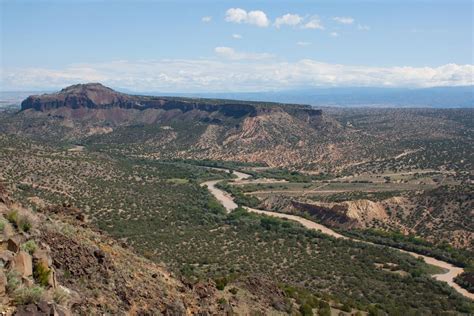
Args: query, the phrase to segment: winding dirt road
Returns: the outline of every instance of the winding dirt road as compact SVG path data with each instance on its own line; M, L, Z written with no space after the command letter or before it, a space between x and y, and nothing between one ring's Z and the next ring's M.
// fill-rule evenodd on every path
M388 247L408 254L418 258L422 257L426 263L446 270L446 272L444 273L432 275L432 277L439 281L445 282L460 294L474 301L474 294L467 291L454 282L454 278L463 272L464 270L449 263L427 256L391 247ZM292 220L298 222L308 229L314 229L336 238L350 239L349 238L340 234L325 226L299 216L245 207L244 207L247 211L274 217L282 218ZM231 212L238 207L231 195L216 187L216 184L223 180L215 180L202 183L201 186L206 186L211 193L225 208L227 212ZM233 171L233 174L238 177L233 181L239 182L252 176L238 171ZM228 169L212 168L228 172L232 172ZM354 241L368 243L368 242L350 238Z

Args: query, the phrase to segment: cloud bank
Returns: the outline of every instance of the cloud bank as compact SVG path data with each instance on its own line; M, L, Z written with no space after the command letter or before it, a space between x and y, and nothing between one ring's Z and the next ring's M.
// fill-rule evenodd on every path
M473 85L474 65L466 65L448 64L437 67L385 67L353 66L324 63L309 59L304 59L294 62L280 61L275 58L265 59L259 54L242 53L228 47L217 47L216 52L217 58L187 60L183 59L173 59L130 61L115 61L99 63L85 63L71 65L62 69L37 68L5 69L0 74L2 90L37 90L59 88L81 82L101 82L107 85L139 91L184 92L234 92L261 91L317 87L360 86L395 87L421 87Z

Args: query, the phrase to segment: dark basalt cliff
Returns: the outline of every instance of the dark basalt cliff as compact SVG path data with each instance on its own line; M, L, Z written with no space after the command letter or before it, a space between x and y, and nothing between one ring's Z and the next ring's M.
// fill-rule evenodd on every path
M178 110L184 113L195 110L206 112L220 113L225 116L237 118L247 116L255 116L261 114L273 112L284 111L301 119L311 120L322 115L321 110L315 110L308 106L302 105L290 105L274 103L253 102L207 99L178 98L172 97L160 97L129 95L117 92L99 83L91 83L87 84L78 84L63 89L56 93L30 96L21 103L21 111L32 109L38 111L45 112L61 108L78 109L84 108L91 109L109 109L114 108L144 110L147 109L159 109L167 111L174 110Z

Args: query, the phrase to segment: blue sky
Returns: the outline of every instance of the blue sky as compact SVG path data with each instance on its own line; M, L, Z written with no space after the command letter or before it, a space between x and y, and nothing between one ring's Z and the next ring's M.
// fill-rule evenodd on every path
M20 1L1 0L1 81L3 90L18 90L56 88L76 82L100 81L112 86L139 91L189 92L198 91L259 91L326 86L443 86L472 84L473 70L473 2L456 0L446 1L274 1L110 1L50 0Z

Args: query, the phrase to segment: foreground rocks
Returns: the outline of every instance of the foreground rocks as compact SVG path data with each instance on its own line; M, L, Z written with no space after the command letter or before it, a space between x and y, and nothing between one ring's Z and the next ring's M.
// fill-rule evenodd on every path
M199 315L266 314L270 311L273 315L286 314L273 307L288 306L284 299L284 294L271 282L254 278L247 278L229 283L224 289L218 290L213 280L205 280L194 282L179 279L164 268L136 254L129 248L91 227L80 210L66 202L61 205L45 207L34 213L12 203L7 206L0 202L0 221L4 222L3 236L0 242L0 294L0 314L7 315ZM14 218L28 218L32 225L22 226L15 222ZM24 231L21 227L27 227L29 231ZM18 213L11 216L13 210Z

